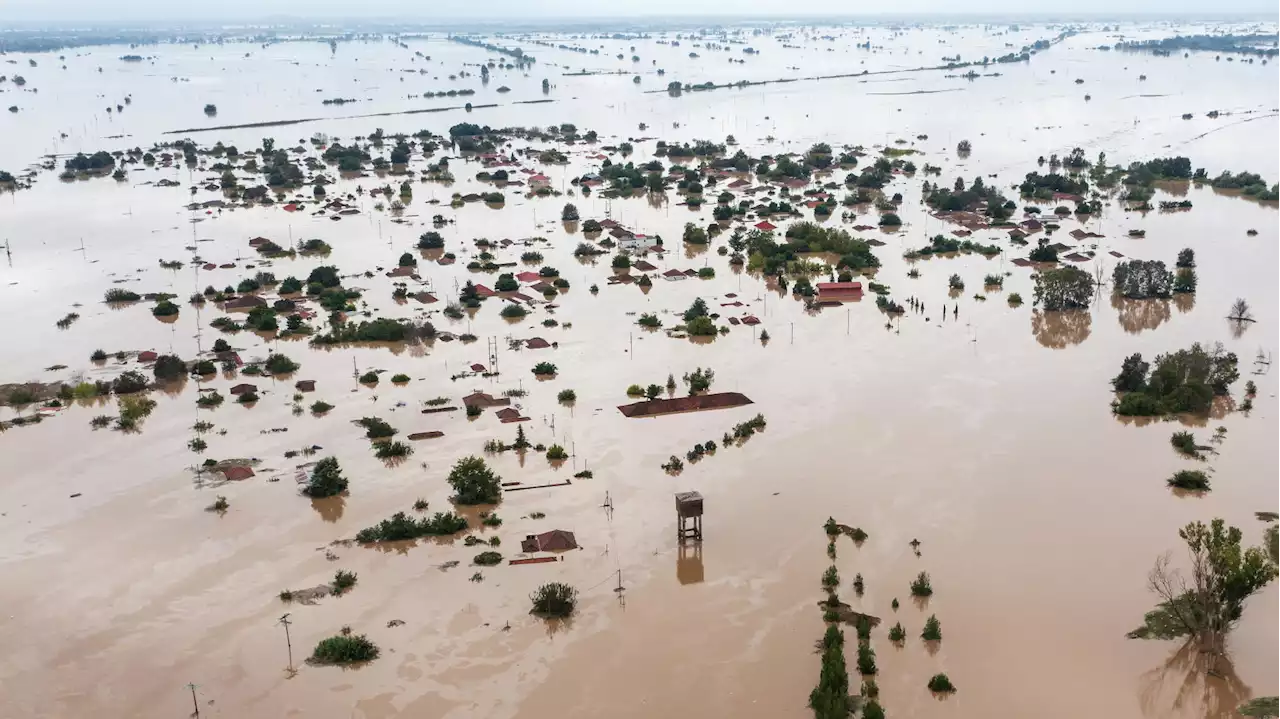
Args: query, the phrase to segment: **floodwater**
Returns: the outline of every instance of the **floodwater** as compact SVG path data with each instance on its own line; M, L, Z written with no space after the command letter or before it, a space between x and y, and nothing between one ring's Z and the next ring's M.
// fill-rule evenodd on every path
M450 193L480 191L478 162L453 161L456 185L418 184L400 222L361 195L360 214L338 221L275 207L192 213L184 205L221 196L186 188L216 174L175 167L64 183L45 171L33 187L0 198L9 256L0 266L0 325L6 329L1 382L108 377L136 363L92 365L90 352L152 349L191 358L222 335L207 325L220 311L183 304L176 323L155 321L145 303L115 310L100 303L109 286L187 295L268 269L281 278L333 263L347 273L393 267L437 212L457 221L441 230L458 264L419 261L423 282L442 299L455 297L476 238L531 238L572 289L513 325L489 302L474 316L451 322L434 305L394 304L386 276L355 280L374 316L428 316L439 330L475 333L479 342L320 350L242 332L228 338L246 360L284 351L303 366L290 381L222 376L150 393L160 404L137 435L89 428L114 406L75 406L0 435L1 716L173 716L190 709L192 682L203 717L649 717L677 711L700 716L801 717L816 676L827 515L871 534L861 548L840 540L841 599L886 620L874 635L882 703L895 717L1226 717L1243 699L1277 693L1277 585L1252 598L1230 642L1230 676L1205 682L1175 644L1124 639L1154 602L1144 577L1186 522L1223 517L1260 543L1263 526L1252 513L1277 510L1277 389L1273 374L1251 375L1255 354L1277 349L1277 208L1206 188L1173 188L1195 204L1190 213L1126 212L1114 201L1083 225L1067 219L1058 238L1077 226L1104 235L1096 249L1109 276L1112 251L1171 264L1179 248L1196 249L1200 284L1194 300L1144 306L1100 297L1088 313L1041 313L1031 307L1032 281L1003 232L975 232L1005 253L919 260L912 280L902 253L951 228L923 211L919 176L886 187L904 194L902 230L881 234L879 281L927 306L887 326L871 300L812 313L714 252L678 249L683 223L711 221L669 190L666 200L508 196L505 207L448 207ZM539 58L531 72L496 70L490 84L447 76L494 53L434 39L328 46L322 43L142 48L155 62L122 64L127 48L82 49L13 60L36 94L5 86L6 136L0 166L16 173L45 154L151 146L166 130L325 116L303 125L190 134L201 146L330 137L446 129L463 120L499 127L573 123L609 144L640 136L683 141L733 134L748 153L802 151L813 143L878 145L905 138L943 173L1009 186L1037 167L1034 159L1078 146L1115 164L1183 153L1210 172L1250 170L1277 181L1277 64L1100 52L1095 45L1204 30L1196 27L1095 27L993 77L968 81L936 71L769 85L672 97L643 91L681 82L753 80L935 66L943 55L997 56L1060 30L1026 24L1020 28L827 29L749 40L760 56L633 40L538 36L546 42L603 48L592 56L502 37ZM447 467L516 430L492 415L418 414L422 400L521 387L530 440L569 447L574 459L555 469L538 454L489 458L504 480L543 485L590 467L595 478L507 495L500 507L502 552L513 558L525 533L572 529L583 548L555 563L485 568L479 583L461 538L379 548L331 545L424 497L433 511L448 509ZM1154 354L1216 340L1240 356L1242 378L1258 382L1254 411L1210 418L1196 436L1228 428L1206 496L1171 495L1163 479L1188 464L1167 443L1177 423L1122 424L1111 415L1109 381L1129 353ZM562 203L668 240L658 270L715 267L716 279L610 286L609 254L585 265L570 255L582 235L557 220ZM616 411L629 384L663 383L699 366L715 368L715 389L747 393L753 406L631 420ZM630 313L681 311L699 295L725 314L752 313L764 321L702 344L643 331ZM339 458L352 486L347 498L314 503L296 494L289 451L315 444ZM315 642L347 625L377 641L383 657L350 670L302 665ZM404 433L443 430L394 468L375 459L354 419L375 414ZM761 412L768 430L670 476L659 464ZM527 594L544 581L568 581L582 592L574 619L554 626L527 615ZM672 493L691 488L706 497L705 541L678 549ZM257 478L216 487L195 482L191 468L205 458L260 457ZM334 247L331 257L259 260L246 243L259 234L281 243L318 236ZM278 591L325 583L339 567L359 573L354 590L309 606L281 604ZM477 111L346 119L350 115L458 105L467 100L406 97L452 87L476 87ZM260 402L196 411L198 385L227 389L241 380L259 385ZM336 405L325 417L291 416L292 379L317 379L316 398ZM569 167L540 167L558 190L592 166L593 147L574 145ZM1247 297L1259 322L1236 334L1224 317L1234 298ZM448 379L473 362L489 364L487 340L496 339L498 376ZM930 613L941 619L945 639L934 652L915 639ZM924 569L936 590L925 606L909 600L908 581ZM203 456L186 449L196 420L215 423ZM924 683L944 670L960 691L939 701ZM1008 272L1004 288L975 301L984 274ZM558 341L557 349L510 351L507 338ZM555 379L538 382L528 370L543 359L559 366ZM352 371L386 370L376 389L357 384ZM193 245L203 260L241 266L204 272L190 265ZM899 650L883 634L898 620L910 638ZM328 195L391 181L343 179ZM278 618L290 612L294 675ZM512 105L542 97L541 78L551 78L550 104ZM219 493L231 502L225 515L203 511ZM969 287L953 299L946 288L953 272ZM651 160L655 143L645 141L630 159ZM65 331L53 324L71 310L82 317ZM359 99L340 108L319 104L327 96ZM860 599L848 585L855 572L867 581ZM578 393L572 408L555 402L565 388ZM970 158L953 153L960 138L974 143ZM180 271L159 269L157 259L187 261ZM400 371L414 379L401 388L385 379ZM562 76L584 68L629 74ZM131 94L124 113L104 113Z

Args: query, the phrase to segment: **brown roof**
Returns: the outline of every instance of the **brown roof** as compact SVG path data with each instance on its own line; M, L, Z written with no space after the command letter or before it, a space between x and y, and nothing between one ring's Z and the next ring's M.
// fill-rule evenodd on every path
M263 307L267 304L264 298L253 295L245 295L228 301L224 305L224 309L230 310L245 309L252 309L258 307Z
M551 346L545 339L539 337L535 337L526 341L526 347L530 349L540 349L547 348Z
M485 407L496 406L506 406L510 405L510 398L496 398L486 393L477 391L462 398L463 405Z
M525 552L550 551L566 551L578 548L575 535L569 531L556 529L535 535L527 535L521 544L521 550Z
M645 260L638 260L632 264L632 268L644 272L654 271L658 268Z
M433 303L437 301L437 298L426 292L419 292L413 296L418 302L425 304Z
M256 386L252 384L244 383L232 387L229 392L234 395L239 395L247 393L256 393Z
M241 466L233 466L223 470L224 477L230 481L235 481L244 480L256 475L252 468Z
M417 272L416 267L412 266L399 266L385 274L389 277L405 277L412 276Z
M315 380L301 380L295 383L295 387L298 391L305 392L315 391Z
M149 351L143 351L139 353L137 358L139 362L148 362L155 361L158 356L156 352L148 350Z
M817 283L816 286L819 292L862 292L862 286L860 282L852 281L854 282L835 282Z
M486 368L484 364L475 363L469 366L471 370L477 372L484 372Z

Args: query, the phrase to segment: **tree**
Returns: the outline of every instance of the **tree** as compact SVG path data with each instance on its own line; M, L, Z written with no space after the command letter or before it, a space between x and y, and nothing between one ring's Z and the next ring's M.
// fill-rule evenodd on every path
M705 369L698 366L693 373L686 373L683 377L684 382L688 385L690 396L695 395L708 390L711 386L714 380L714 372L711 368Z
M967 139L959 142L957 146L957 152L962 155L965 155L971 152L971 143Z
M492 472L481 457L470 456L457 460L448 477L448 481L455 491L454 501L459 505L495 504L501 500L501 478Z
M156 380L161 381L170 380L178 378L186 374L187 370L186 364L178 357L174 355L161 355L157 357L153 366L153 370Z
M418 249L441 249L445 246L443 238L439 232L429 231L422 234L417 244Z
M577 221L579 218L579 212L575 205L571 203L566 203L562 210L561 217L562 221Z
M1118 263L1113 270L1112 284L1114 291L1130 299L1169 298L1173 291L1174 277L1162 261L1129 260Z
M1195 270L1189 267L1180 267L1174 275L1173 292L1182 294L1185 293L1193 293L1196 291L1198 280Z
M1277 570L1262 547L1242 548L1242 531L1235 527L1227 527L1222 519L1214 519L1208 526L1198 521L1190 523L1178 532L1187 545L1190 561L1190 579L1170 566L1170 554L1158 558L1148 577L1149 587L1161 600L1156 608L1144 615L1143 625L1127 634L1129 638L1152 639L1170 639L1181 638L1194 643L1199 651L1210 655L1210 671L1224 651L1226 636L1239 620L1247 600L1276 577Z
M1076 267L1069 266L1043 271L1035 276L1034 302L1043 306L1045 310L1055 311L1060 310L1087 308L1094 293L1094 279L1090 274Z
M321 498L335 496L347 490L349 481L343 476L336 457L327 457L316 463L307 485L302 490L303 494L315 498Z
M645 390L645 396L650 400L656 400L662 393L662 387L656 384L650 384Z
M1193 249L1189 248L1185 248L1179 252L1177 257L1176 266L1180 268L1191 268L1195 267L1195 254Z
M645 180L646 186L650 192L659 193L665 191L665 181L661 174L657 172L652 172L647 175Z
M1233 303L1229 314L1227 318L1237 322L1254 322L1249 304L1244 298L1237 298Z
M1032 250L1029 254L1029 259L1034 262L1057 262L1058 258L1057 251L1054 247L1049 244L1047 238L1041 238L1038 243L1037 247Z
M708 316L709 312L706 302L701 298L696 298L687 310L683 314L683 318L686 323L690 322L696 318Z
M1122 368L1119 374L1111 380L1114 389L1118 392L1130 392L1142 390L1146 385L1146 380L1149 369L1149 363L1144 362L1140 353L1134 353L1125 359L1122 364Z
M703 228L699 227L693 223L686 223L683 234L683 242L691 244L707 244L708 240L707 233Z

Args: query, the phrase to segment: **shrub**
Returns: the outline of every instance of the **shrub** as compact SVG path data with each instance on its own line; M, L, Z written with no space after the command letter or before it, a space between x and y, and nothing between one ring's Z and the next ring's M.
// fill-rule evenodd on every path
M191 373L197 375L208 375L216 373L217 369L216 365L211 360L199 360L191 367Z
M945 673L939 673L930 678L927 685L931 691L941 693L948 693L957 691Z
M356 584L357 580L357 573L339 569L336 572L331 587L335 593L341 594Z
M997 286L1003 286L1004 276L992 274L987 274L984 278L984 286L988 287Z
M630 258L624 254L619 254L614 256L611 262L611 266L615 269L628 269L631 265Z
M342 475L340 465L335 457L326 457L317 462L313 469L307 485L302 490L303 494L313 498L321 498L335 496L347 490L349 481Z
M366 437L370 439L379 439L393 436L398 432L388 422L376 417L364 417L355 422L367 430Z
M566 389L560 391L557 395L557 400L561 403L571 403L576 401L576 392L571 389Z
M905 638L905 631L900 622L890 628L888 635L889 640L893 642L902 642Z
M108 357L104 350L100 349L96 349L91 355L90 360L97 362L105 361Z
M455 492L454 501L461 505L494 504L501 500L501 478L492 472L481 457L470 456L457 460L448 477L448 481Z
M965 284L962 278L957 273L950 276L948 283L950 289L957 290L962 290L965 288Z
M493 566L501 563L503 559L503 555L495 551L485 551L476 555L473 559L473 564L481 566Z
M264 366L267 371L274 375L283 375L291 373L299 369L300 365L285 355L281 354L269 354Z
M322 414L332 409L333 405L323 401L316 401L311 405L310 410L316 414Z
M1173 447L1181 453L1194 457L1199 455L1199 448L1194 437L1193 433L1186 431L1179 431L1173 433L1170 440Z
M942 637L940 629L940 624L935 615L931 615L926 621L921 635L922 639L929 641L940 641Z
M149 384L146 377L139 372L134 370L130 370L123 373L112 382L112 391L117 394L127 394L145 390Z
M187 368L185 362L175 355L161 355L157 357L153 366L153 372L157 380L171 380L184 376L187 372Z
M642 313L637 321L638 325L649 328L658 328L662 326L662 322L655 314L649 313Z
M200 407L207 408L215 407L223 403L224 397L214 390L213 392L203 393L198 396L195 403Z
M861 597L864 593L864 581L862 575L857 573L853 582L853 587L857 596Z
M1010 294L1007 299L1008 304L1011 306L1019 306L1023 303L1023 299L1020 294L1015 292Z
M377 384L379 381L379 374L375 371L371 370L366 372L359 377L359 382L365 384Z
M417 244L417 249L441 249L445 246L443 238L439 232L429 231L422 234Z
M911 582L910 586L911 594L918 597L929 597L933 592L931 585L929 576L927 572L921 571L918 575L916 579Z
M554 582L541 585L530 597L532 604L531 613L545 617L568 617L575 611L578 593L576 589L566 584Z
M838 586L840 581L838 570L835 565L830 565L824 572L822 576L822 586L826 589L832 589Z
M546 451L546 459L553 461L563 460L568 458L568 454L562 446L558 445L553 445Z
M528 313L526 309L521 305L514 303L509 303L502 308L500 315L505 318L512 319L517 319L525 317Z
M894 213L886 213L880 216L879 223L880 226L891 227L901 226L902 222L899 216Z
M561 217L562 221L577 221L579 218L579 213L577 208L571 203L566 203L562 209Z
M637 384L633 384L628 386L625 393L629 396L643 396L645 392L644 388Z
M683 380L688 386L689 394L692 395L707 391L712 385L715 375L713 370L709 368L705 370L699 366L693 373L685 373Z
M152 314L157 317L173 316L179 314L180 308L175 304L168 300L160 300L152 310Z
M660 466L663 470L674 473L682 471L684 466L683 461L674 455L671 455L666 463Z
M134 292L121 288L110 288L104 294L104 301L110 303L114 303L135 302L141 299L141 296Z
M408 375L401 373L396 373L391 379L392 383L401 384L408 383L411 379Z
M532 373L536 375L554 375L557 371L557 366L552 363L543 361L545 362L538 362L532 369Z
M1167 480L1168 486L1186 490L1201 491L1210 491L1210 486L1209 479L1206 473L1200 470L1180 470Z
M448 536L467 529L467 520L454 513L437 512L434 516L416 519L403 512L398 512L387 519L383 520L378 524L361 530L355 536L356 542L365 543L411 540L424 536Z
M409 445L403 442L397 441L374 443L375 456L380 459L402 458L413 454L413 448Z
M325 639L318 643L313 652L310 661L316 664L349 664L367 662L376 659L379 655L379 648L364 635L339 634Z

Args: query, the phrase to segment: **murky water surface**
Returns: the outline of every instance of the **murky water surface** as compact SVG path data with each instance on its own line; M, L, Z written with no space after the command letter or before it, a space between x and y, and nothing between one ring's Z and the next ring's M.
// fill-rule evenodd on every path
M179 295L235 283L258 269L302 277L322 262L374 276L354 281L375 316L428 317L438 329L480 338L399 348L318 348L243 332L228 338L246 360L285 351L303 366L289 382L222 375L151 393L159 405L136 435L89 428L115 405L80 404L0 435L1 715L8 717L173 716L188 710L194 682L202 717L649 717L678 712L694 716L801 717L818 672L819 576L828 563L821 525L830 514L871 534L861 548L840 541L841 598L888 620L876 634L882 699L891 716L1226 717L1241 700L1277 692L1277 586L1253 598L1230 642L1233 673L1205 684L1173 644L1124 639L1153 603L1145 573L1186 521L1223 517L1261 542L1255 511L1277 509L1276 386L1273 374L1251 375L1255 354L1277 349L1277 208L1206 188L1169 188L1195 204L1190 213L1126 212L1114 201L1083 225L1070 218L1061 228L1093 231L1106 275L1119 254L1171 263L1181 247L1196 249L1200 282L1194 301L1137 303L1100 297L1089 312L1058 314L1007 305L1009 292L1032 298L1032 281L1005 233L986 229L971 238L1006 248L999 257L938 257L909 265L901 254L952 228L924 212L918 175L887 187L904 195L901 231L859 233L881 239L879 281L927 306L888 327L871 299L813 313L714 252L679 249L684 222L709 223L711 206L693 212L673 190L663 199L581 197L568 180L598 165L595 147L578 144L567 167L534 165L571 196L536 199L508 189L506 207L448 207L451 193L482 191L478 162L453 161L456 185L418 184L399 220L364 194L344 220L273 207L190 212L185 204L222 196L187 188L217 174L178 166L66 183L43 171L33 188L0 196L7 256L0 264L3 382L109 377L137 363L92 365L92 350L175 352L187 359L211 348L218 308L185 305L172 324L151 318L148 303L109 309L100 298L113 285ZM465 120L500 127L574 123L609 145L631 138L738 140L747 153L803 151L816 141L872 147L904 138L943 173L1009 186L1036 168L1036 157L1081 147L1114 163L1183 154L1210 172L1248 170L1277 181L1277 64L1098 52L1096 45L1205 30L1197 27L1097 27L973 82L937 70L768 85L668 97L666 82L730 82L907 69L1006 53L1060 29L827 29L748 40L760 55L638 40L538 36L539 41L601 49L593 56L504 37L537 57L533 69L448 80L494 54L438 39L328 46L321 43L142 48L154 61L122 64L123 47L80 49L16 60L28 91L5 85L0 99L21 109L6 118L0 167L16 172L48 155L152 145L166 130L308 118L308 124L188 134L195 142L257 147L267 135L286 147L323 132L332 137L446 129ZM530 440L567 446L575 456L557 469L536 453L491 457L503 480L544 485L590 467L595 478L507 495L500 529L474 529L514 558L526 533L572 529L582 547L555 563L486 568L478 584L461 538L379 548L329 545L421 499L447 509L449 465L516 430L493 415L419 414L424 399L523 388ZM1111 416L1109 380L1129 353L1149 355L1218 340L1241 357L1242 376L1260 387L1253 412L1212 418L1197 433L1227 427L1207 496L1175 497L1163 480L1185 464L1168 446L1175 423L1123 424ZM455 298L478 237L531 239L572 288L512 325L490 300L474 317L449 321L436 305L396 304L384 275L439 213L456 222L441 229L458 264L420 260L421 288ZM609 254L586 264L571 256L581 231L558 221L562 203L668 240L658 270L714 267L717 278L609 286ZM717 389L747 393L753 406L630 420L615 410L629 384L663 383L698 366L715 368ZM753 314L763 321L701 345L635 327L633 312L680 312L697 296L727 315ZM290 676L280 615L290 612L295 663L344 624L378 642L384 656L362 669L304 667ZM339 458L352 485L349 497L314 503L296 494L292 451L312 444ZM394 468L376 459L353 420L376 414L404 433L443 430ZM657 466L761 411L766 432L670 476ZM572 621L552 626L527 614L529 592L553 579L579 587L582 607ZM672 493L694 488L706 497L705 542L678 549ZM256 478L215 487L193 479L202 458L259 457ZM354 591L307 606L281 604L278 591L326 583L338 567L359 573ZM261 261L246 241L325 239L332 256ZM258 404L196 411L199 386L227 389L243 380L259 385ZM323 417L290 414L293 379L312 379L334 409ZM407 96L473 86L476 111L350 118L465 103ZM1238 335L1224 318L1233 299L1247 297L1259 321ZM488 357L487 340L496 340L498 376L448 379ZM930 613L942 620L945 638L935 653L914 638ZM936 592L925 606L909 601L908 581L926 569ZM215 423L203 456L186 449L196 420ZM924 686L944 670L961 691L940 702ZM330 197L400 178L341 179ZM974 300L985 274L1007 272L1004 289ZM511 352L507 341L538 336L559 347ZM894 620L912 637L900 650L882 637ZM559 366L554 380L537 381L529 369L543 359ZM358 384L352 371L386 370L378 388ZM190 246L205 260L236 269L195 270ZM653 158L653 140L635 143L634 162ZM219 493L231 502L225 515L203 511ZM950 297L949 275L961 274L970 289ZM846 584L858 572L868 585L861 599ZM82 317L65 331L54 322L72 310ZM178 272L158 268L157 259L188 261ZM320 104L328 96L358 99L340 108ZM578 393L572 408L555 401L569 387ZM968 159L953 152L961 138L974 144ZM626 73L565 76L584 69ZM497 253L512 262L524 246Z

